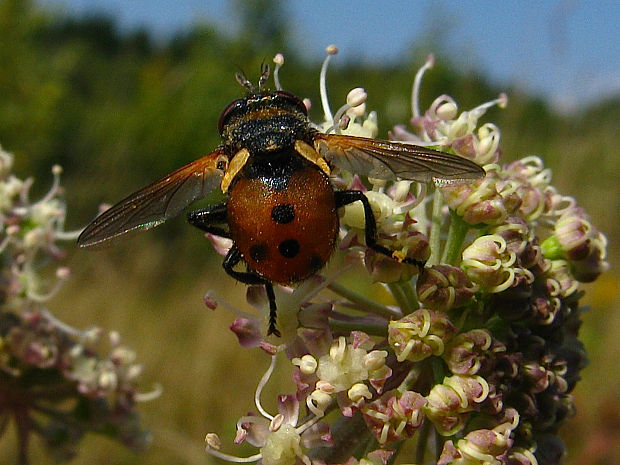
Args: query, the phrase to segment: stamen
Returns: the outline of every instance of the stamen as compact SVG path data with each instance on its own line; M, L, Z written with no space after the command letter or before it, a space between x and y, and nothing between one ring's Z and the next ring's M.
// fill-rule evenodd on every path
M347 102L338 109L332 120L333 124L325 131L326 135L334 131L340 134L341 130L347 128L351 118L346 113L350 110L356 108L365 103L367 95L363 88L356 88L351 90L347 96Z
M135 402L148 402L156 399L160 397L163 392L163 388L161 384L156 383L151 391L142 393L138 393L134 396Z
M275 86L277 90L282 90L282 87L279 80L279 69L283 66L284 62L284 58L283 54L279 53L278 52L273 59L273 61L276 65L273 73L274 81Z
M347 95L346 102L351 108L359 106L366 102L368 96L366 92L363 88L359 87L351 90Z
M246 457L239 457L224 453L212 448L209 444L205 449L206 452L211 455L226 461L236 463L249 463L256 462L262 459L262 454L256 454L252 456Z
M279 413L271 420L269 427L269 430L272 432L278 431L284 422L285 418L283 414Z
M429 54L425 63L417 72L415 76L413 85L412 89L411 104L413 117L416 118L420 116L419 101L420 90L421 82L423 76L426 71L434 66L434 54Z
M83 230L84 229L78 229L80 230L68 231L56 231L54 232L54 236L57 240L68 241L72 241L77 239Z
M89 331L78 330L56 318L50 311L44 308L41 309L41 313L47 321L53 325L56 328L64 332L69 335L80 338L85 337Z
M302 424L298 427L296 428L296 432L301 435L302 433L313 426L321 420L321 417L314 417Z
M225 309L231 312L237 316L248 319L254 319L257 317L254 315L244 311L234 306L229 303L219 295L216 291L211 289L206 292L204 299L207 299L217 301L218 305L222 305Z
M62 168L59 164L52 167L53 181L52 186L45 196L32 205L37 205L51 201L59 192L60 184L60 175L62 172ZM29 197L29 191L34 181L32 177L23 182L20 192L20 203L26 205L30 204ZM16 207L15 212L20 215L24 215L27 214L27 209L23 207Z
M53 179L53 183L51 188L43 198L36 203L48 202L53 199L53 197L57 195L60 184L60 176L62 172L62 167L59 165L54 165L52 168Z
M327 56L323 62L321 69L320 76L320 88L321 102L323 107L325 120L328 121L333 121L333 117L330 109L327 95L326 80L327 67L332 55L338 54L338 48L334 45L330 45L326 48Z
M270 420L275 418L263 409L260 401L260 397L262 390L265 386L269 380L272 373L275 367L276 360L276 356L274 354L271 358L271 362L269 367L261 379L257 387L255 394L255 404L260 413L266 418Z
M32 186L34 182L34 178L29 178L22 182L19 194L20 194L20 202L22 205L26 205L30 204L29 197L29 191ZM17 214L22 215L21 211L27 212L26 208L20 207L16 207L15 210Z
M411 204L407 206L406 211L410 211L417 207L419 205L425 200L427 196L428 186L426 183L418 183L419 189L419 191L415 198L414 202Z
M339 124L340 120L346 112L346 111L350 109L351 107L350 105L345 103L345 104L341 106L333 117L333 123L332 128L338 129L339 131Z
M68 269L63 267L58 269L56 273L57 280L51 288L45 293L40 293L32 289L27 289L26 294L32 301L40 303L44 303L57 294L62 286L67 280L70 274L65 271Z
M351 121L350 115L346 114L337 120L339 121L337 126L338 130L339 133L343 130L347 129Z
M498 98L482 104L474 108L469 112L473 114L478 118L484 114L488 108L496 105L500 108L504 108L507 104L508 100L507 94L501 93Z

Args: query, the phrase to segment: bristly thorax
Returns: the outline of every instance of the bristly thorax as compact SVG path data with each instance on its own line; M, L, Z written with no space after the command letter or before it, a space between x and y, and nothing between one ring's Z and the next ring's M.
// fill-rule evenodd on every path
M254 95L239 101L226 116L222 126L222 137L225 146L233 153L243 148L247 148L253 156L270 156L275 153L291 149L297 139L308 140L308 123L307 116L298 107L279 95L275 94L266 94L262 96Z

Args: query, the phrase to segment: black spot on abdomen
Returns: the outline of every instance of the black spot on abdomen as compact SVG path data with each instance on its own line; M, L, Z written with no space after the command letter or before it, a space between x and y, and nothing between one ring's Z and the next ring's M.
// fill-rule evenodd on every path
M260 243L251 246L250 251L250 257L257 262L261 262L267 258L268 250L268 245L265 243Z
M295 213L293 205L289 204L279 204L274 206L271 213L271 217L276 223L283 224L287 224L291 222L295 217Z
M310 264L310 268L314 273L323 267L325 263L322 258L318 255L317 254L313 254L311 258Z
M295 239L288 239L283 241L279 244L278 249L281 255L286 258L293 258L298 255L300 250L300 246L299 242Z

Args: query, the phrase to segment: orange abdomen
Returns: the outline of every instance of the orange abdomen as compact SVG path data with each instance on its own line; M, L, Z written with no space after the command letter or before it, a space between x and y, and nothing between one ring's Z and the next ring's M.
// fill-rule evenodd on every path
M307 278L324 266L335 247L339 226L333 191L326 174L314 167L310 166L294 171L288 175L276 178L242 177L232 186L227 204L228 221L232 238L250 269L269 281L281 284L288 284Z

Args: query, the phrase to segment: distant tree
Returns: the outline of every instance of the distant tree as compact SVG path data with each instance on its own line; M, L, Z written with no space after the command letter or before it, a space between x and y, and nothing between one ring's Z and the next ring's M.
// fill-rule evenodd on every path
M280 49L285 45L288 34L288 22L290 15L287 10L287 2L275 0L258 0L251 2L240 0L235 0L232 7L233 11L239 22L239 30L237 35L239 42L244 44L247 48L247 55L254 57L269 51Z

